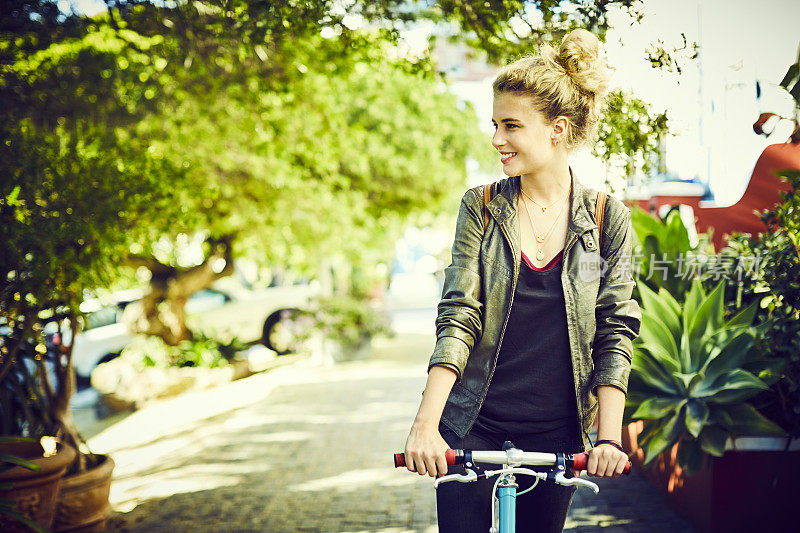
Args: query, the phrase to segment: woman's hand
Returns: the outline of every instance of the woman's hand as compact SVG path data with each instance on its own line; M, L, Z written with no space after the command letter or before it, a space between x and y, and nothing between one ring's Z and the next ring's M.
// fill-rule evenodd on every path
M628 455L610 444L602 443L590 449L587 465L587 475L597 477L617 477L622 474L628 460Z
M405 457L407 468L411 473L415 471L421 475L427 474L434 478L447 474L447 466L445 452L449 447L436 426L415 423L412 427L405 446Z

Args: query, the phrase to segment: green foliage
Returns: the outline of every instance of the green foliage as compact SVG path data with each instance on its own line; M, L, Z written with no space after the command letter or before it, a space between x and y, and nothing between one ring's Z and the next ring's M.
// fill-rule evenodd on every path
M632 209L632 224L636 239L633 252L636 263L637 289L643 284L656 291L663 286L677 301L682 302L694 279L702 277L702 261L712 248L707 236L703 235L695 246L691 245L687 228L683 222L677 209L670 210L663 219L657 219L637 206Z
M352 347L358 345L362 340L378 335L392 335L390 318L386 312L372 307L364 300L346 295L338 295L329 297L320 297L311 302L310 309L307 313L312 319L315 328L326 337L339 343L345 347Z
M139 336L122 351L121 357L131 362L139 368L152 367L162 368L177 367L192 367L215 368L224 366L231 362L238 352L243 350L247 347L234 337L226 341L221 341L198 333L194 339L182 341L176 346L167 345L163 340L154 336Z
M774 361L762 358L752 349L755 338L763 335L764 325L752 326L757 306L751 305L728 320L724 319L724 282L720 282L710 293L706 294L699 280L694 280L682 305L663 287L656 293L643 284L640 288L642 303L642 324L639 337L634 341L634 354L624 417L627 421L646 420L645 429L638 441L646 453L645 464L649 464L661 452L679 442L678 463L691 475L702 466L703 452L718 456L723 455L727 438L742 435L785 435L784 431L759 413L747 401L774 382L777 373Z
M1 71L0 94L11 103L0 112L13 138L18 128L37 132L23 141L7 139L18 152L8 156L12 162L24 151L34 166L46 168L54 159L48 145L72 139L93 147L106 161L94 161L84 146L67 147L74 160L57 171L73 203L57 216L70 220L70 213L93 213L82 221L52 235L67 251L84 246L86 263L50 254L47 263L34 253L31 261L60 272L63 260L82 273L69 288L69 302L78 300L83 289L112 284L130 251L149 257L158 238L177 239L183 234L207 234L209 243L225 241L235 254L314 276L320 265L319 256L339 256L352 264L368 265L387 259L392 243L410 217L441 208L466 180L465 159L470 156L486 163L491 152L470 109L460 109L455 97L442 89L426 59L385 59L393 53L393 36L385 31L343 31L338 39L320 37L321 17L294 18L329 10L325 2L312 2L299 6L277 3L261 18L261 6L239 3L226 13L180 5L170 9L144 3L123 12L115 10L48 37L45 27L17 26L22 48L4 48L8 63ZM11 188L4 192L20 216L29 195L53 195L34 172L7 181ZM150 268L154 284L182 275L188 266L136 260L133 266ZM67 292L63 282L42 271L32 285ZM114 164L122 174L110 192L92 182L113 177ZM113 235L103 232L117 211L136 220L120 220ZM35 242L43 223L11 241ZM5 292L23 300L26 293L15 288ZM119 200L141 201L129 208ZM385 7L394 14L395 2ZM7 272L21 272L11 264Z
M435 81L406 74L399 63L384 60L381 52L375 57L338 59L337 63L355 61L341 72L309 69L293 78L292 85L276 93L270 89L271 80L254 70L246 81L219 80L219 85L203 94L187 94L176 85L174 97L165 101L157 114L137 125L136 136L152 139L150 150L175 164L187 164L193 179L186 197L187 211L197 216L196 229L206 229L212 235L236 234L240 254L314 273L321 255L344 254L352 263L374 262L376 258L367 252L378 243L384 251L404 220L414 213L440 208L466 178L465 159L471 154L489 154L489 146L478 131L473 112L461 112L453 95L440 90ZM314 50L326 56L331 41L316 37ZM302 50L297 63L313 65L311 52ZM373 38L372 47L381 51L381 43Z
M56 315L68 318L71 330L75 326L85 288L110 284L131 243L146 238L176 207L167 178L180 184L183 172L169 167L167 162L152 157L135 142L121 143L113 129L85 124L81 129L58 125L51 129L25 117L18 121L0 121L0 222L4 233L0 243L0 322L6 327L0 342L0 418L6 432L35 436L54 435L78 449L82 441L66 408L74 388L69 348L48 351L43 329ZM80 454L69 471L77 471L86 464L86 458Z
M426 15L436 20L445 19L457 23L461 31L459 37L476 49L484 51L490 60L499 63L505 58L533 50L543 41L560 40L566 33L578 27L589 29L603 39L609 27L608 12L616 8L626 11L634 19L640 19L642 15L639 10L641 2L637 0L622 0L575 2L562 2L555 0L524 1L520 0L495 0L491 2L466 2L458 0L440 0L432 5ZM542 19L537 23L531 23L533 11Z
M753 405L795 437L800 436L800 193L800 171L786 171L778 173L791 185L790 191L781 193L781 201L772 208L763 212L761 218L767 229L756 237L745 234L734 234L720 254L748 258L756 268L753 278L745 280L729 279L726 288L730 305L756 305L758 310L756 317L756 322L768 324L756 346L763 357L784 364L779 380L772 387L752 400Z
M648 104L620 90L615 90L609 96L608 107L605 112L600 126L598 142L594 145L592 153L603 160L610 167L620 168L623 175L631 179L638 171L646 175L655 170L664 171L662 148L662 140L668 131L667 111L655 115Z
M0 297L0 315L12 321L24 316L33 321L40 310L64 304L76 311L84 288L108 283L113 278L115 269L127 252L129 243L148 235L153 223L171 211L172 199L166 176L174 183L180 182L180 171L129 146L120 145L112 132L93 130L80 133L71 133L61 128L48 133L25 120L17 124L7 124L2 132L3 144L0 148L0 219L5 235L0 244L0 271L3 275Z

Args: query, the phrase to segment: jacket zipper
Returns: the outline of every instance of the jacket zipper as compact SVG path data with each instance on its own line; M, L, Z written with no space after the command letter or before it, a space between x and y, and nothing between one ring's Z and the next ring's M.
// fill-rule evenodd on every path
M498 344L494 355L492 368L486 385L482 393L478 407L475 415L470 423L470 427L473 425L485 400L495 370L500 348L511 312L517 285L520 266L515 258L514 265L514 279L512 285L511 297ZM579 395L576 388L576 403L578 414L578 434L582 441L584 435L589 438L583 428L583 415L580 403ZM568 252L580 236L576 234L565 246L563 254L566 258ZM502 224L498 224L502 232L512 249L512 253L516 254L510 236ZM573 372L573 381L575 381L574 370Z
M584 429L584 414L582 410L580 395L580 392L577 388L578 384L578 380L575 379L575 372L573 367L573 378L575 390L576 405L578 414L578 434L581 441L581 445L585 450L585 445L583 441L584 434L591 445L591 443L588 433ZM571 248L580 237L580 235L575 235L565 246L564 253L565 258ZM568 291L564 289L565 298L571 298L571 296L567 296ZM563 279L562 281L562 287L563 285Z
M488 379L481 396L478 408L470 424L471 427L477 417L484 402L496 367L496 363L498 358L500 349L508 321L510 316L517 284L520 266L515 258L514 265L514 277L512 285L511 297L498 344L494 355L492 368ZM511 238L502 224L498 224L503 234L509 243L513 254L516 254Z

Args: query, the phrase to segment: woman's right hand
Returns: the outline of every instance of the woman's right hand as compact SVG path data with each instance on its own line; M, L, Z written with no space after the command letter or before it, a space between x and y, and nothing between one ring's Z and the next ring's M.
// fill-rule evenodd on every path
M427 474L433 477L439 477L447 474L447 465L445 453L449 446L440 433L437 426L426 424L419 424L415 423L412 427L405 446L405 458L407 469L412 472L416 471L421 475Z

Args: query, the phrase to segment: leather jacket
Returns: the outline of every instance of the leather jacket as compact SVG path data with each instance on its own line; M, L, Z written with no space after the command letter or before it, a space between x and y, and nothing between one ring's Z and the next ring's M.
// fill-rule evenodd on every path
M457 378L444 407L442 422L463 438L473 425L488 391L511 308L520 270L521 251L517 204L521 178L517 176L501 180L497 194L487 205L490 221L484 232L483 186L472 187L462 196L452 248L452 263L447 267L436 320L436 344L428 366L443 365L455 370ZM597 191L583 186L570 169L572 188L561 278L565 303L580 434L586 450L590 445L588 433L597 412L597 386L611 384L626 393L633 349L632 342L639 332L641 313L637 302L631 298L635 282L632 275L631 254L633 236L630 210L620 201L608 195L605 208L602 247L598 255L598 227L594 215Z

